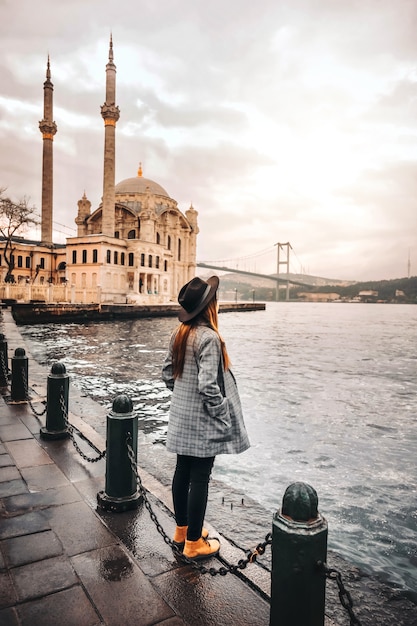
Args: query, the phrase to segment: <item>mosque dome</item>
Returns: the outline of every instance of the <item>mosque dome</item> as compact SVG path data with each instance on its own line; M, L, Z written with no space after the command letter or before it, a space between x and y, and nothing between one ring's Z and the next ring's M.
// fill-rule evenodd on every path
M142 168L140 166L136 177L124 179L115 186L115 192L116 196L126 194L145 194L148 187L151 194L158 195L170 198L169 194L167 192L162 186L155 182L142 176Z

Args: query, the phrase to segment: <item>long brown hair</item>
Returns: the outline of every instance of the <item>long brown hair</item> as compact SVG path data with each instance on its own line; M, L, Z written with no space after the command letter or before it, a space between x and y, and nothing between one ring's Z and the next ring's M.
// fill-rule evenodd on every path
M180 324L175 337L172 350L173 352L173 371L174 379L181 377L184 367L185 355L187 342L190 336L194 333L197 326L202 323L205 323L216 332L220 340L224 367L226 371L230 366L230 360L226 348L225 343L219 333L218 328L218 323L217 300L215 296L203 310L200 314L188 322Z

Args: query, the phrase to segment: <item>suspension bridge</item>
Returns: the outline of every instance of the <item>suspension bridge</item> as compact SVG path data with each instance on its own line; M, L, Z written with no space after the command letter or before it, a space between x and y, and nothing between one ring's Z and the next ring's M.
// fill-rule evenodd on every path
M286 299L289 300L289 289L290 285L307 286L311 287L311 282L304 282L300 280L292 278L290 274L300 275L305 273L303 267L300 263L290 243L289 242L283 243L279 242L268 248L247 256L231 259L206 262L197 262L198 267L231 273L241 274L270 280L276 283L276 298L278 301L279 290L280 284L286 284ZM295 269L291 266L293 260L290 256L290 250L300 266ZM263 272L256 270L260 265L263 269ZM266 273L269 269L271 273Z

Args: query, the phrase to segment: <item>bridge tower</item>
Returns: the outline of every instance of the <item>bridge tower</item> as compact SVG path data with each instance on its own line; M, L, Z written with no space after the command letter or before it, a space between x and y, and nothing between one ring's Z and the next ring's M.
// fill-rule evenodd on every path
M279 301L279 290L281 266L285 266L284 270L286 274L287 281L286 286L286 301L289 301L289 287L290 283L288 277L289 279L289 269L290 249L292 249L290 242L283 243L279 243L279 242L274 245L277 246L277 271L276 294L276 301ZM282 259L284 255L284 261Z

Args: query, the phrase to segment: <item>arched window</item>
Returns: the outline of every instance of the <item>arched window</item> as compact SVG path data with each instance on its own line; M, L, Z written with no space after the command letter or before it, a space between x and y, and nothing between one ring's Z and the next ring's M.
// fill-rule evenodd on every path
M82 263L87 263L87 250L83 250L82 253Z
M25 261L25 265L27 269L30 269L31 265L31 258L30 256L26 256Z
M166 259L164 262L164 271L167 272L168 270L168 262Z
M19 255L18 258L18 266L19 268L23 267L23 259L22 255Z
M120 233L119 231L115 231L115 232L114 234L115 238L119 239L120 237Z
M97 263L98 261L98 251L97 249L93 249L93 263Z
M77 252L78 251L74 250L72 252L72 263L75 264L77 263Z
M148 260L148 265L151 269L152 267L152 255L149 255Z
M131 267L135 266L134 265L134 253L130 252L128 256L128 265Z
M133 229L128 232L128 239L135 239L136 237L136 233L135 229Z
M109 250L107 250L106 255L106 261L107 263L111 263L111 251Z
M141 266L144 267L145 265L145 255L143 252L141 255Z
M125 253L123 252L121 252L121 265L125 265Z
M181 261L181 239L178 239L178 261Z
M117 265L118 263L118 251L114 251L114 264Z
M171 239L170 235L168 235L167 240L167 246L168 250L171 250Z
M158 270L159 268L159 266L160 258L161 257L157 256L155 258L155 266Z
M159 246L160 242L160 235L158 231L156 234L156 242Z

